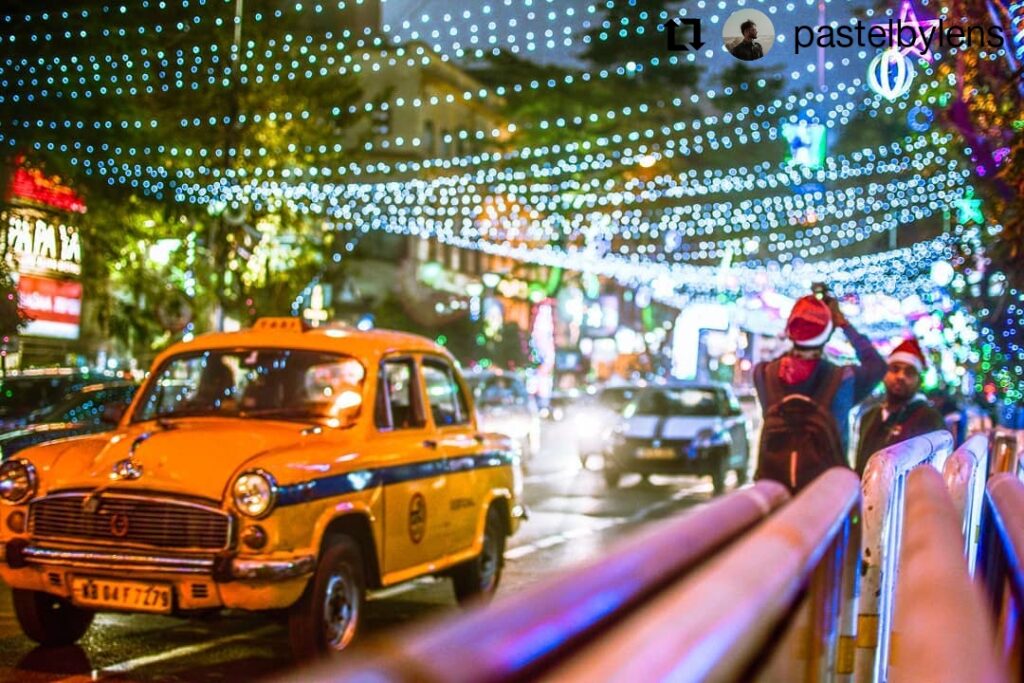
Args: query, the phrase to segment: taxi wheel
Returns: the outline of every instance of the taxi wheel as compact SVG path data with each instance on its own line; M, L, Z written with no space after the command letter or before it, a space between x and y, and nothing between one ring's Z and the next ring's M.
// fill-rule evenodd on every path
M451 574L455 595L459 604L463 605L475 599L489 601L497 589L503 568L506 538L505 525L498 507L492 506L488 509L484 532L483 546L480 554L475 558L456 567Z
M365 583L363 558L358 543L346 536L338 536L331 539L326 539L316 571L302 596L289 612L289 637L292 651L297 660L309 659L342 651L351 643L358 629L365 601Z
M94 618L94 612L77 607L64 599L44 592L18 589L12 589L12 597L15 614L22 629L29 638L45 646L63 646L75 643L86 633Z

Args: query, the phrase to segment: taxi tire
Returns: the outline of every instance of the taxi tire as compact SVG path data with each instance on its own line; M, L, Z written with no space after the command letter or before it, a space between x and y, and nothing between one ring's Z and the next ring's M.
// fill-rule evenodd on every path
M504 553L506 541L506 527L499 509L493 505L488 509L484 532L484 544L480 555L455 567L450 573L457 602L462 606L476 602L489 602L500 583L504 561ZM489 561L496 563L492 580L485 586L484 568L485 556L489 551L494 555Z
M95 616L93 611L80 608L63 598L43 592L19 589L12 589L12 598L15 615L24 633L32 640L45 646L66 646L77 642L88 630Z
M288 611L289 638L292 653L296 660L310 660L338 652L349 646L357 636L366 600L366 589L363 554L358 544L351 537L339 535L325 539L317 568L301 598ZM339 571L352 583L354 590L354 624L351 634L341 647L333 648L329 646L323 617L328 587Z

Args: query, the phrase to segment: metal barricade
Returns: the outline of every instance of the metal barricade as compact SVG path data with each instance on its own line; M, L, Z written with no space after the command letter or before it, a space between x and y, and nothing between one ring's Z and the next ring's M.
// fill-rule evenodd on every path
M897 560L902 528L903 508L906 477L913 468L925 464L931 464L941 471L953 449L953 437L948 431L938 431L895 444L874 454L869 458L862 481L864 517L862 558L863 566L856 633L855 677L857 681L883 681L888 655L892 608L891 604L897 570Z
M961 523L964 551L968 564L968 570L973 576L975 564L982 506L984 497L985 483L988 469L989 437L984 434L976 434L959 447L946 461L942 471L942 475Z
M997 640L1002 658L1018 680L1024 680L1024 638L1020 624L1024 611L1024 483L1012 473L1001 473L993 476L988 483L982 515L982 526L978 554L977 571L985 586L990 606L998 617L998 633Z
M842 612L855 598L859 543L859 481L852 471L837 468L826 472L784 508L687 579L671 587L545 677L552 681L632 681L777 680L790 682L832 680L841 671L840 636L843 630Z
M658 524L622 542L598 558L490 606L401 631L358 652L346 653L345 661L301 672L301 680L453 682L520 680L538 675L580 644L586 642L740 536L789 499L786 489L775 482L763 481L715 500L685 515Z
M900 551L900 566L895 602L891 655L888 665L888 679L894 683L925 681L932 683L957 683L962 682L997 683L1009 680L999 661L995 647L995 634L983 594L969 576L963 556L957 549L963 544L960 529L962 517L954 499L943 485L943 477L931 468L923 467L912 471L907 478L906 491L905 526Z
M1016 430L1003 427L998 427L992 435L992 447L991 474L1003 472L1008 472L1024 480L1024 438L1024 430Z

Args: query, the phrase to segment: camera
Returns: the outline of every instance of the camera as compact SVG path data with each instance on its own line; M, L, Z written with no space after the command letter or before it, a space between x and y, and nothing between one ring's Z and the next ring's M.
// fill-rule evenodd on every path
M816 298L820 300L826 300L829 296L829 290L827 285L822 282L815 282L811 284L811 289Z

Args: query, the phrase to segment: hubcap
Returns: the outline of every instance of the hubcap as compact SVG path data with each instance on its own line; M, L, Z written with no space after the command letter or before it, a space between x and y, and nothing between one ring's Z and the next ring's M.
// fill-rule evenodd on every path
M329 649L339 651L345 648L355 635L355 629L358 618L359 603L355 583L347 569L340 569L329 578L326 588L324 606L324 621L326 640Z

